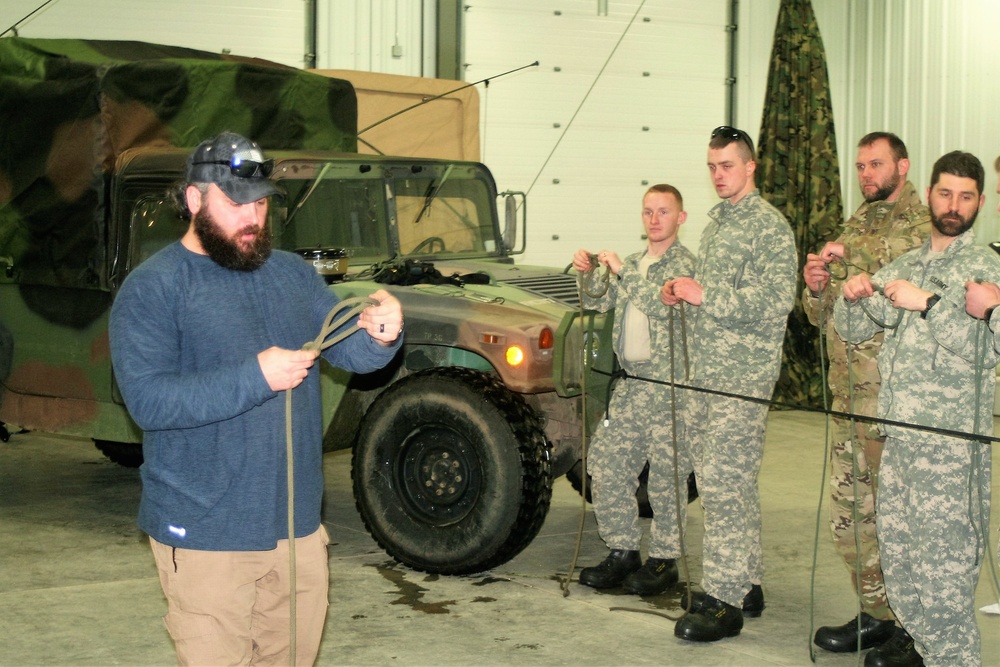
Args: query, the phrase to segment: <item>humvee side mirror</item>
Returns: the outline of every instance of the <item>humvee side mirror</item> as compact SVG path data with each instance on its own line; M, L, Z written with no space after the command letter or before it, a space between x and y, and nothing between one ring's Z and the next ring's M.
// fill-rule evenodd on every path
M503 236L503 241L504 245L508 251L513 250L515 246L517 238L517 203L515 197L511 194L505 195L505 224Z
M505 191L497 195L504 197L504 210L505 216L502 243L507 254L519 254L525 251L525 239L518 240L519 226L524 227L526 223L526 193L517 191Z

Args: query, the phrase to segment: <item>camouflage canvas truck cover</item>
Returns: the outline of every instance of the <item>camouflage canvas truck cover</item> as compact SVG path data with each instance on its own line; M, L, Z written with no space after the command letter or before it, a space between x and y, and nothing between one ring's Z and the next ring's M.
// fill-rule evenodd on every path
M167 190L182 177L185 157L202 138L229 129L259 141L276 161L273 176L287 195L273 200L268 217L276 247L294 251L313 264L339 296L366 296L383 285L404 303L406 345L389 369L359 377L323 365L326 448L353 447L352 476L357 507L370 533L391 556L412 567L436 573L473 573L501 564L521 551L538 532L548 508L553 477L568 471L580 458L584 340L590 365L610 372L611 347L601 317L587 313L588 331L578 325L576 279L565 271L514 265L515 236L524 232L524 200L504 195L506 220L498 219L496 185L487 167L475 162L356 154L356 102L348 82L260 62L149 44L0 38L0 109L11 122L1 127L0 200L0 419L11 427L91 437L105 453L124 464L141 462L141 436L116 390L108 349L107 317L116 289L133 267L182 235L185 228L168 199ZM590 416L597 420L608 379L591 378Z

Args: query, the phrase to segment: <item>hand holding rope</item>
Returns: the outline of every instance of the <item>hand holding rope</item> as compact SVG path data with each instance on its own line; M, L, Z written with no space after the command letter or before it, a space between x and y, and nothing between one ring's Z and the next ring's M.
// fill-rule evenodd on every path
M841 255L833 255L826 264L826 268L832 278L841 281L845 281L845 287L852 281L859 282L858 286L851 291L857 292L859 287L861 292L868 292L870 287L871 294L858 294L851 298L845 290L844 296L849 302L858 304L866 315L877 325L882 328L888 330L896 329L900 325L905 314L905 309L896 307L894 293L887 296L884 291L884 287L871 282L868 272L858 273L849 278L848 264ZM894 309L898 310L897 316L894 322L884 321L870 310L865 300L865 299L877 293L888 299ZM836 267L838 273L833 273L835 269L830 267Z
M602 251L599 256L594 254L589 255L590 263L590 267L584 271L582 281L582 290L585 295L591 298L598 299L604 297L609 288L610 276L610 266L604 272L599 272L602 259L606 259L607 253Z

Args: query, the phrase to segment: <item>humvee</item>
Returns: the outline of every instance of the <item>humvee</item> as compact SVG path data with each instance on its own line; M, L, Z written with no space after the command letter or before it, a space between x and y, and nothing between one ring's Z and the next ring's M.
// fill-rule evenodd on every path
M406 344L390 366L375 374L357 375L322 365L326 449L352 447L352 479L357 508L376 542L401 563L432 573L460 574L484 571L514 557L537 535L548 509L553 479L577 465L585 426L582 389L588 369L611 373L610 317L580 312L575 274L515 264L512 256L523 250L526 219L523 193L499 193L490 171L479 162L378 156L318 149L330 133L284 136L287 126L261 124L276 117L286 124L298 108L267 112L252 108L248 121L238 115L276 84L305 74L262 71L260 63L224 63L239 85L255 87L231 100L225 127L196 127L197 114L186 110L206 63L157 58L145 69L135 64L88 67L60 61L65 46L5 39L44 64L45 78L27 82L8 74L20 62L18 52L0 48L0 106L22 108L17 122L47 137L41 148L9 152L0 177L0 417L10 430L23 428L90 438L113 460L130 466L141 463L141 432L129 416L115 384L108 347L108 313L116 292L131 270L161 248L179 239L186 228L166 193L182 176L189 147L218 129L240 130L261 142L276 164L272 175L286 195L271 202L268 221L276 247L301 254L341 297L365 296L384 286L403 303ZM308 80L351 130L349 87ZM588 378L589 427L598 418L609 378L603 374ZM109 156L98 148L125 135L171 140L125 142ZM8 143L15 144L24 127L7 128ZM120 110L123 126L109 126L108 117ZM180 87L185 96L164 106Z

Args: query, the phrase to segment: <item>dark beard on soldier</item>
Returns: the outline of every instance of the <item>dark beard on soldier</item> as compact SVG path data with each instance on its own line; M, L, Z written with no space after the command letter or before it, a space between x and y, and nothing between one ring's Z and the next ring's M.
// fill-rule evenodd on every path
M202 209L194 217L194 230L203 248L210 258L225 269L248 272L258 269L270 256L272 246L270 236L264 226L258 229L255 239L249 247L244 247L235 239L249 232L254 231L254 227L247 227L240 230L231 237L227 238L206 210Z
M886 201L895 191L901 179L897 171L895 176L889 178L884 185L871 195L865 197L866 201L870 203L880 201Z
M971 218L967 220L957 213L948 213L939 217L931 210L931 219L933 227L944 236L955 237L960 235L972 227L978 214L978 211L972 214Z

